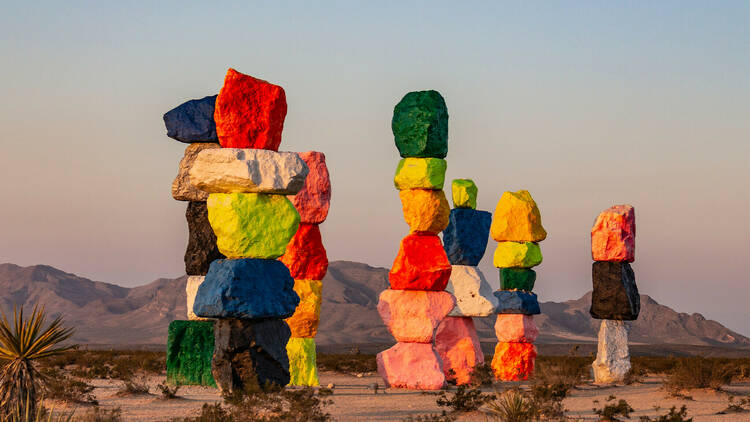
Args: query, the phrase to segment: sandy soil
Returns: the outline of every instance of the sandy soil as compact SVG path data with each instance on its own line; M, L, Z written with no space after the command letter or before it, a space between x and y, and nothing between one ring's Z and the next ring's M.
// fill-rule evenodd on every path
M671 406L687 406L689 417L694 417L696 422L723 421L750 421L750 413L720 415L716 414L727 407L729 393L747 397L750 393L750 383L734 384L725 388L726 392L697 390L689 392L693 400L670 397L662 390L660 378L652 377L637 385L604 387L587 384L573 390L563 403L571 420L596 421L592 408L601 407L609 396L625 399L635 410L630 419L636 421L643 415L654 416L665 414ZM321 385L334 384L333 404L326 409L339 421L399 421L409 416L439 413L441 409L436 404L434 394L404 390L390 389L383 391L383 381L375 374L366 374L361 377L325 372L320 374ZM98 380L92 381L96 388L94 393L103 408L121 407L124 421L166 421L174 417L183 417L197 414L203 403L213 403L221 400L217 390L203 387L187 386L181 388L178 393L179 399L162 400L156 386L164 378L152 377L147 380L150 387L150 395L121 397L116 394L122 384L118 381ZM481 413L461 416L458 421L492 421L493 419ZM376 395L371 386L376 383L380 386ZM78 407L76 414L84 412L84 408ZM498 384L496 388L500 390L506 386Z

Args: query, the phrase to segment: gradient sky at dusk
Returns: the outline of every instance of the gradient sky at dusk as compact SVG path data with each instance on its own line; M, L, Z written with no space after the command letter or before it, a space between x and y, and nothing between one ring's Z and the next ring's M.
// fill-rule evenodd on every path
M333 182L333 203L322 233L330 257L389 267L407 230L392 177L399 158L389 127L393 107L407 91L435 89L444 94L450 114L448 178L474 178L479 188L479 209L492 210L504 190L528 189L538 202L549 238L541 244L545 260L539 269L536 291L543 301L577 298L590 288L589 228L600 211L616 203L631 203L637 210L637 254L634 266L640 291L682 312L700 312L750 336L750 287L746 262L750 232L750 2L370 2L202 2L61 2L4 4L0 20L0 136L3 142L0 157L0 262L51 265L89 278L131 286L184 273L182 258L186 242L185 203L172 200L169 190L185 145L166 137L161 115L183 101L217 93L228 66L285 87L289 107L281 149L325 151ZM491 240L481 268L495 284L497 276L490 259L496 243Z

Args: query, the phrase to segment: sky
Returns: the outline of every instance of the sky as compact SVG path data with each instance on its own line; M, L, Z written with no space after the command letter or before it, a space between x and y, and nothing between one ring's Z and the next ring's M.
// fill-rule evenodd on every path
M184 274L183 257L187 236L184 203L171 199L171 184L186 145L166 137L162 114L185 101L217 93L229 67L283 86L289 103L281 150L326 152L333 185L331 212L321 228L330 260L351 260L389 268L408 229L392 179L399 158L390 128L393 106L409 91L436 89L444 95L450 116L447 180L471 177L479 187L478 209L493 211L503 191L529 189L539 206L548 237L541 245L544 257L535 289L541 301L576 299L591 288L590 228L599 211L624 202L636 208L637 226L635 273L640 291L681 312L699 312L750 336L750 288L746 260L750 235L750 187L750 3L742 1L583 2L302 2L3 2L0 31L0 261L22 265L47 264L88 278L130 286ZM496 244L491 240L480 268L494 284L498 278L490 260Z

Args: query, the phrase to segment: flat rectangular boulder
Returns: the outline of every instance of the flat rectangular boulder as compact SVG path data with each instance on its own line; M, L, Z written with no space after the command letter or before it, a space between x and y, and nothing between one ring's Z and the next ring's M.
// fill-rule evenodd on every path
M476 210L468 208L454 208L450 212L448 225L443 232L443 245L451 265L458 265L477 266L486 252L492 216L489 212Z
M536 294L529 292L525 292L516 290L512 291L500 290L493 293L497 297L499 303L496 312L499 314L516 314L533 315L541 313Z
M167 367L167 383L174 385L199 385L217 387L211 371L214 348L214 323L210 321L195 321L175 320L170 323L168 330L166 363Z

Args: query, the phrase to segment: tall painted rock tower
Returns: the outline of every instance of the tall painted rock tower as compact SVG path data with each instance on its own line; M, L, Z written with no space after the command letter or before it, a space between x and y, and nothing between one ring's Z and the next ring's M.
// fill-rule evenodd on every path
M494 313L498 303L489 284L477 266L484 255L487 245L492 217L490 212L476 210L477 187L471 179L457 179L452 181L452 195L454 207L451 211L448 226L443 232L444 249L452 266L451 277L445 290L455 295L456 305L446 318L441 322L436 333L435 344L443 363L443 370L448 379L453 378L458 385L469 383L475 366L484 363L484 358L474 323L472 317L486 317Z
M636 320L640 310L640 299L633 271L630 264L635 259L635 209L629 205L615 205L599 214L591 231L591 243L593 263L592 270L593 291L590 313L593 318L602 320L598 338L598 351L596 359L592 365L596 383L612 383L622 381L631 367L628 346L628 321Z
M327 271L328 261L319 226L327 217L330 205L331 187L329 173L326 165L325 156L322 152L308 151L298 155L307 164L309 171L304 187L291 199L301 218L299 229L288 246L281 260L289 269L294 281L294 290L300 297L300 304L292 316L286 320L291 330L291 337L286 346L290 367L290 384L300 386L319 386L317 373L315 337L319 322L322 299L322 281Z
M491 227L491 236L499 243L494 255L493 264L499 269L501 290L495 292L498 301L495 331L499 342L496 346L492 366L495 378L507 381L527 379L534 369L534 364L537 353L533 343L539 334L532 315L541 313L536 294L532 293L537 274L531 268L538 265L543 261L538 243L546 238L547 234L542 225L539 209L528 191L522 190L517 192L505 192L501 197L496 208Z
M197 192L205 201L205 212L199 214L201 231L195 248L203 278L192 278L188 285L189 317L210 319L201 323L213 325L213 350L211 372L214 382L225 392L252 386L286 385L290 379L286 347L291 332L284 319L292 316L300 300L294 289L294 281L287 267L277 259L284 254L300 223L300 215L286 195L296 195L303 187L309 170L307 164L294 152L277 152L287 108L284 89L229 68L219 95L183 104L165 115L169 137L191 141L207 136L220 144L194 151L183 160L178 177L183 191Z
M377 355L377 367L386 384L393 387L430 390L440 389L446 382L440 358L433 344L436 328L454 307L455 303L453 296L445 290L451 274L451 266L438 234L448 226L450 209L443 190L448 146L448 114L444 98L436 91L409 92L395 107L392 122L395 143L402 158L397 167L394 182L399 192L405 219L410 228L410 234L401 240L400 249L389 274L390 288L381 293L378 306L379 314L398 343Z

